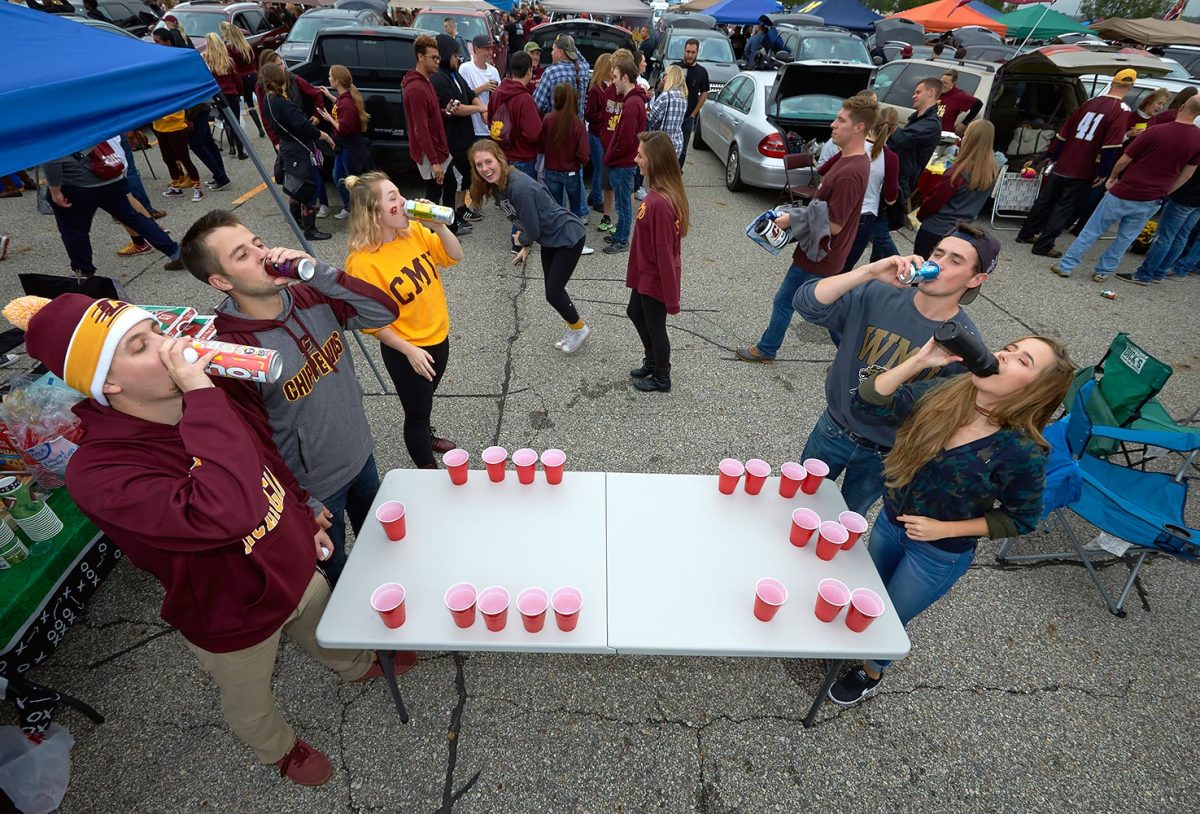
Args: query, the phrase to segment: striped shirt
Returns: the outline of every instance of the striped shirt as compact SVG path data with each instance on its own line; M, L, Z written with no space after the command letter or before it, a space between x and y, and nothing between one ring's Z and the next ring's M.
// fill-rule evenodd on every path
M544 115L553 109L552 99L554 89L558 84L565 83L573 85L577 94L580 119L584 117L584 106L590 81L591 68L585 58L580 53L578 63L567 59L552 64L545 69L534 93L534 100L538 111Z
M668 92L657 95L650 103L646 130L666 132L672 141L677 157L682 153L684 139L682 129L687 110L687 97L677 88Z

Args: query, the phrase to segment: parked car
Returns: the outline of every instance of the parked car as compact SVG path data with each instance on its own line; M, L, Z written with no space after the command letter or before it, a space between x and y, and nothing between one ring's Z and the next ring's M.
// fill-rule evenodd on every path
M289 67L307 60L315 34L322 29L337 27L377 27L386 24L376 11L317 7L307 10L299 17L277 51Z
M974 61L1003 63L1011 59L1021 52L1018 46L1002 44L987 44L983 45L974 45L966 46L966 59Z
M542 49L543 64L549 64L551 47L555 39L561 34L567 34L572 36L579 51L590 66L594 66L598 57L603 53L611 53L621 47L637 52L631 32L621 27L601 22L577 18L573 18L543 24L534 28L528 35L528 41L537 42Z
M404 75L415 67L414 44L417 37L428 32L415 29L386 26L370 28L354 27L321 29L315 35L308 60L291 69L294 74L314 84L326 85L330 65L341 64L350 70L370 118L367 135L371 142L371 155L376 164L385 169L401 171L411 165L401 86Z
M1036 138L1020 140L1036 147L1049 140L1074 109L1090 97L1081 81L1080 76L1100 73L1110 76L1124 68L1133 68L1142 76L1163 76L1170 68L1156 58L1135 53L1122 53L1117 49L1090 49L1077 46L1055 45L1042 47L1020 55L1001 65L962 60L904 60L887 64L877 69L871 83L882 103L898 108L903 119L912 113L912 95L918 82L927 77L938 78L951 66L959 71L959 88L985 101L981 116L992 122L996 129L995 147L1015 160L1027 158L1045 149L1009 150L1020 128L1039 131Z
M998 45L1003 43L1003 39L1000 35L988 28L976 25L971 25L958 28L949 32L953 41L960 45L968 47L974 45L978 46L989 45Z
M792 62L823 61L841 61L869 66L873 64L869 53L863 40L847 30L833 27L798 26L787 24L777 25L777 30L787 48Z
M710 99L718 93L724 85L738 75L740 70L727 35L719 30L673 25L660 35L657 46L648 66L651 88L657 87L667 67L683 60L686 41L693 38L699 40L697 61L707 69L710 83L709 87Z
M1163 56L1173 59L1181 64L1191 77L1200 78L1200 46L1171 45L1163 49Z
M61 18L82 24L94 29L124 36L135 39L139 39L136 35L127 30L110 23L74 14L63 14Z
M458 34L462 36L467 44L469 53L473 53L472 41L475 36L486 33L496 45L495 64L502 77L506 72L509 56L508 48L503 38L503 31L498 22L497 18L487 11L478 11L460 7L435 7L424 8L413 20L413 28L429 33L436 34L444 33L444 19L451 18L455 21Z
M923 46L925 42L925 34L924 27L921 23L904 18L894 17L889 17L873 22L874 32L867 37L866 45L873 57L884 59L883 49L885 44L895 44L902 43L911 46Z
M143 37L159 23L159 15L142 0L97 0L98 11L103 18L102 22L107 22L137 37ZM29 7L51 13L71 15L87 19L87 11L81 0L63 0L63 2L30 2Z
M1195 80L1181 80L1162 77L1141 76L1139 71L1139 77L1135 82L1133 88L1126 96L1124 100L1131 110L1136 109L1147 96L1159 89L1166 89L1170 94L1168 101L1183 89L1197 84ZM1111 83L1111 75L1089 74L1080 77L1088 96L1093 97L1103 94Z
M698 148L711 149L725 163L727 188L734 191L746 185L770 189L782 189L785 183L783 158L790 152L798 152L809 140L829 138L831 124L845 99L866 87L872 72L870 65L827 61L806 61L786 64L777 71L746 71L737 75L701 108L695 130L694 144Z
M201 52L205 49L205 36L210 33L220 34L220 22L228 21L242 29L256 54L267 48L277 49L287 36L287 30L284 26L274 27L268 20L260 4L249 2L228 3L217 0L191 0L175 5L171 12L177 18L182 29Z

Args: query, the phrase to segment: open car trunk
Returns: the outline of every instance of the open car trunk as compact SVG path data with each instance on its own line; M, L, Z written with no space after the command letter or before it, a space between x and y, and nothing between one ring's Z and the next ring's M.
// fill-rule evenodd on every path
M767 98L766 119L782 131L789 144L789 151L796 152L796 139L806 142L815 139L823 140L829 137L831 124L840 109L843 100L866 88L873 69L869 66L846 62L827 62L806 61L785 64L778 70L775 82Z
M567 34L573 37L577 48L588 62L594 66L599 56L623 48L636 52L636 47L630 33L621 27L604 23L581 19L570 19L543 24L534 28L528 37L542 48L543 64L548 65L551 46L559 34Z

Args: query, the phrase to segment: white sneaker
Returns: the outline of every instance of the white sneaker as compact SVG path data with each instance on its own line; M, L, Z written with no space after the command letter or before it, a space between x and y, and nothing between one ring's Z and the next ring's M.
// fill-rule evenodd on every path
M595 250L594 248L588 246L584 246L581 252L581 256L585 256L589 255L594 254Z
M193 202L198 202L202 200L204 196L203 191L199 188L194 188L192 193L191 200Z
M321 205L318 210L316 217L320 219L328 218L329 212L327 205Z
M647 197L648 193L647 189L643 186L637 190L636 194L637 200L643 200Z
M589 326L585 325L580 330L569 330L558 346L561 351L565 353L570 354L574 352L580 347L590 334L591 330Z
M348 218L350 214L349 210L343 209L333 216L338 220L344 220Z

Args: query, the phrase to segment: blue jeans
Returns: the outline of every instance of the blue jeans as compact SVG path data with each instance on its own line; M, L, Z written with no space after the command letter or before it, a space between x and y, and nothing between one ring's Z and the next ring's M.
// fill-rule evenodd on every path
M155 221L136 211L128 201L129 186L123 178L95 187L80 187L64 184L61 189L71 206L64 208L52 203L57 225L72 268L88 276L96 273L90 239L90 228L97 209L102 209L122 224L132 229L155 248L171 259L178 259L179 246Z
M635 172L635 167L626 167L622 168L609 168L608 174L615 201L616 227L614 234L613 245L627 246L629 242L632 228L632 209L631 198L633 191L633 183Z
M891 236L886 217L880 217L874 222L870 236L870 240L872 247L870 258L871 262L900 254L894 240Z
M1085 225L1079 236L1071 245L1060 261L1060 269L1068 275L1081 263L1084 254L1114 223L1118 224L1117 237L1101 257L1094 272L1101 277L1109 277L1114 273L1120 261L1158 207L1158 201L1127 201L1108 192L1103 197Z
M757 344L758 351L764 356L773 358L777 355L794 313L793 303L796 292L803 283L821 278L797 265L793 264L788 270L773 300L770 322Z
M1200 223L1197 228L1193 229L1190 235L1184 238L1191 246L1175 261L1172 271L1177 277L1183 277L1191 273L1200 274Z
M311 179L316 188L314 200L309 204L310 208L315 208L319 205L328 205L328 200L326 186L321 169L314 164L310 164L311 168Z
M895 524L881 511L875 522L869 541L869 553L887 591L892 607L904 626L948 592L953 585L966 573L974 557L974 549L961 553L948 552L926 542L912 540L907 535L903 526ZM883 671L891 662L884 660L870 660L866 665L876 671Z
M854 442L826 410L819 418L807 440L800 460L815 458L822 460L830 467L828 478L832 480L845 472L841 487L843 496L849 509L865 516L884 491L883 457L885 453L864 447Z
M120 137L120 143L126 159L126 178L130 194L145 208L148 213L156 210L149 199L141 179L135 160L135 154L126 136L123 133Z
M334 546L331 556L320 564L331 585L336 585L347 559L345 548L346 538L345 528L347 515L356 537L359 533L380 486L374 455L371 455L356 476L347 484L331 496L319 499L332 516L331 525L327 532Z
M1181 205L1169 200L1166 204L1158 221L1155 238L1145 258L1134 276L1141 281L1148 282L1165 279L1172 266L1187 247L1188 239L1193 229L1200 220L1200 207L1192 207Z
M556 171L547 169L544 173L544 180L552 198L561 205L563 205L574 214L583 217L587 214L587 209L582 200L582 170L571 172Z
M194 123L188 137L189 148L213 175L214 180L218 185L223 185L229 181L224 165L221 150L213 138L206 120Z
M591 186L587 201L588 205L594 207L600 207L603 203L603 156L604 152L602 143L599 137L589 134L589 143L591 158L592 175Z
M680 168L682 169L684 165L691 140L694 127L696 121L695 117L685 115L682 124L683 144L682 149L678 157Z
M349 192L344 183L344 179L351 174L349 170L349 155L347 150L340 150L335 153L334 159L333 172L334 181L342 201L343 209L349 210L350 206Z

